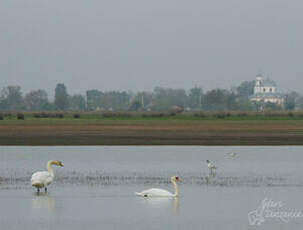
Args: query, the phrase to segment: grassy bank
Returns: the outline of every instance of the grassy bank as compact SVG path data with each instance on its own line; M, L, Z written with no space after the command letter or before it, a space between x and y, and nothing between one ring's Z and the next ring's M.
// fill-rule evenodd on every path
M75 118L73 113L64 113L63 117L51 117L39 118L35 117L33 113L24 113L24 119L17 119L17 116L12 115L0 121L0 145L303 145L303 116L300 114L273 114L247 115L232 114L219 116L214 113L205 114L199 113L152 115L134 114L125 116L115 114L105 115L93 113L82 113L79 117Z
M220 119L229 120L303 120L303 111L291 112L292 111L266 112L242 112L238 111L222 112L185 112L179 113L175 111L153 112L130 112L126 111L118 112L112 112L106 111L108 112L0 112L0 121L15 120L78 120L103 120L107 119L112 120L171 120L216 120Z

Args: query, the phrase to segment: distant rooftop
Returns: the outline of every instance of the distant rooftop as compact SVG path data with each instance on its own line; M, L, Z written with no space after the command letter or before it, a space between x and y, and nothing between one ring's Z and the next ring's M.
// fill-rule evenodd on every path
M273 98L280 98L284 97L284 94L280 92L275 92L277 93L257 93L250 96L250 98L270 98L268 97Z
M276 81L271 80L270 78L265 78L267 79L262 80L261 86L266 87L275 87L278 85L274 82Z

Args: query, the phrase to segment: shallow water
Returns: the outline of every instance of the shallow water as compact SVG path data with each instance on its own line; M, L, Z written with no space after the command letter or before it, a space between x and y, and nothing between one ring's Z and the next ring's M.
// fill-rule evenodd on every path
M130 147L126 146L114 147L5 147L1 146L0 151L0 229L138 229L275 229L302 229L303 216L281 220L276 217L264 217L265 212L261 213L261 221L254 223L248 222L248 213L256 210L264 199L271 200L272 207L264 209L276 213L286 213L303 211L303 201L301 197L303 188L303 147L176 147L172 146L144 147ZM30 185L30 177L33 172L44 169L46 162L50 159L57 159L63 161L65 168L55 168L56 179L49 187L49 192L38 195ZM173 191L169 179L173 175L178 175L181 179L179 185L180 197L176 199L148 199L134 196L134 192L153 187L158 187ZM216 175L209 175L205 160L210 159L217 166ZM229 151L238 153L238 157L234 159L228 156Z

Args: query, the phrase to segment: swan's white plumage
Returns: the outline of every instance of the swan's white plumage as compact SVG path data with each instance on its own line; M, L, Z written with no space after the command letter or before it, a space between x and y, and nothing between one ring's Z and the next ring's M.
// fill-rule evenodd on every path
M162 189L154 188L150 188L152 189L148 189L138 193L135 194L137 195L147 197L175 197L173 196L175 195L170 192L166 190Z
M179 181L179 177L173 176L172 178L171 176L171 181L174 187L175 191L175 193L173 194L170 192L166 190L157 188L153 188L145 190L144 190L141 192L134 193L137 194L135 195L146 197L178 197L178 187L176 183L176 181Z
M31 184L32 186L37 188L37 192L39 192L39 189L45 187L45 191L47 191L47 186L53 181L54 177L54 173L52 167L51 169L51 165L55 165L63 167L63 165L61 161L51 160L47 162L47 170L49 171L39 171L34 173L31 178Z
M52 181L54 179L54 175L50 173L47 171L41 171L34 173L31 178L31 182L32 186L36 187L40 187L40 188L48 186Z

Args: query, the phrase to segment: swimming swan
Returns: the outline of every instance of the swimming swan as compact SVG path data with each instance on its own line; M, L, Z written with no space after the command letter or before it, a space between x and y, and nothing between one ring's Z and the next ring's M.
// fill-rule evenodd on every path
M50 160L47 164L47 170L49 171L40 171L33 174L31 178L31 182L32 186L37 188L37 192L39 193L40 192L40 188L45 188L45 192L47 192L47 186L53 181L54 177L54 173L52 167L51 169L51 165L55 165L63 167L63 165L61 161L54 160Z
M172 176L171 179L171 181L174 186L175 193L173 194L168 191L163 189L153 188L146 190L145 190L141 192L137 192L136 195L146 197L178 197L178 188L176 182L180 181L178 176Z

